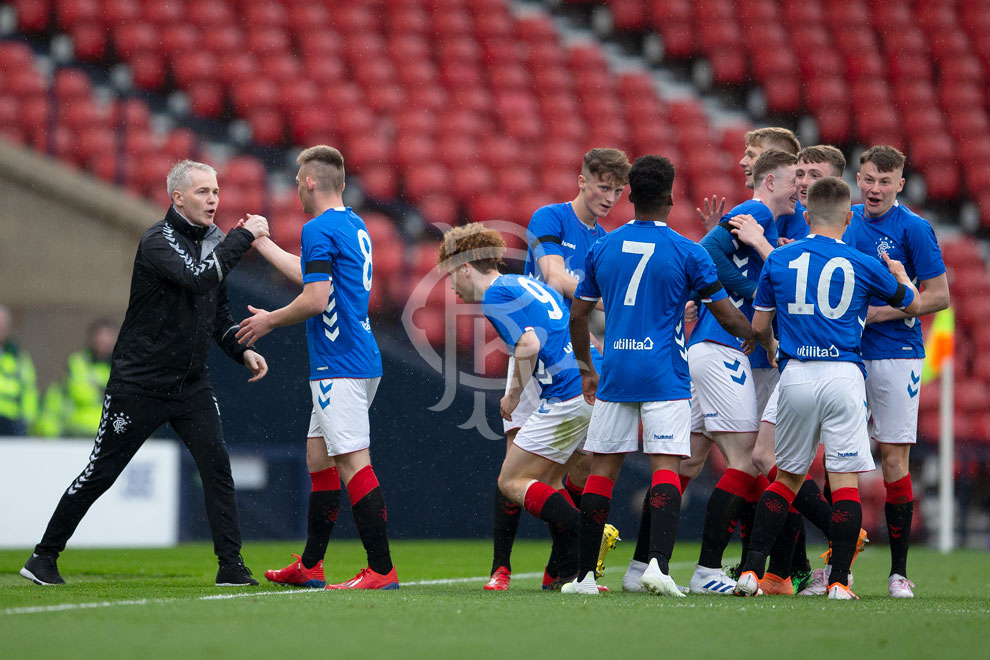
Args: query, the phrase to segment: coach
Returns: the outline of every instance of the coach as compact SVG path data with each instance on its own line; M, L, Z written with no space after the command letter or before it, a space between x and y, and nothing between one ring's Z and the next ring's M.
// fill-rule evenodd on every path
M214 168L188 160L176 164L167 176L167 187L172 203L164 219L151 227L141 238L134 264L128 309L113 352L111 371L104 399L102 417L88 465L63 494L40 543L19 573L39 585L65 584L57 568L57 557L92 504L111 486L146 439L165 422L169 422L193 456L203 483L207 512L219 565L217 586L258 585L240 558L241 541L230 461L223 439L219 410L205 363L211 337L231 357L251 369L251 382L261 379L268 370L264 357L237 344L224 280L257 238L268 235L267 221L256 215L226 236L213 224L220 196Z

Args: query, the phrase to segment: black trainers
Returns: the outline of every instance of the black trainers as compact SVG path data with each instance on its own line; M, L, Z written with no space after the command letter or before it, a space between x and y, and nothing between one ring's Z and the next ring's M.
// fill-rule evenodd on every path
M32 581L38 585L46 586L61 585L66 583L60 574L57 565L57 556L50 554L32 554L20 571L20 575Z
M260 583L252 577L252 572L241 561L236 563L220 564L216 579L215 586L256 586Z

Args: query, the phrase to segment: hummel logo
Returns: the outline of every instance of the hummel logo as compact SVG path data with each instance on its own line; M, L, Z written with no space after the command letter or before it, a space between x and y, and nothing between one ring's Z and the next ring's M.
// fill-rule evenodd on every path
M565 247L572 249L576 249L576 245L574 244L569 243L565 241L560 242L564 248Z
M333 381L328 381L325 387L323 381L319 381L319 386L321 391L323 395L327 395L331 390L333 385ZM328 395L325 399L323 396L318 396L318 401L322 409L326 409L331 401Z
M731 363L723 361L723 364L731 371L740 373L736 376L730 376L731 380L742 386L746 382L747 376L745 371L741 369L741 363L738 359Z

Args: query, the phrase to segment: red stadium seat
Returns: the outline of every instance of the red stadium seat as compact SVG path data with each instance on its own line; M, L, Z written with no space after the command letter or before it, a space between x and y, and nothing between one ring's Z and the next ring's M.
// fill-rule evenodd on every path
M48 29L52 14L52 3L47 0L15 0L14 5L16 12L18 30L28 33L44 32Z
M423 218L427 223L434 224L441 226L454 226L458 224L458 217L459 209L457 201L451 195L441 194L431 194L418 202L417 206Z
M449 171L441 165L427 162L414 165L406 171L404 182L404 193L409 200L415 203L432 194L443 194L449 189L451 176Z
M92 62L102 60L107 52L108 32L105 26L98 21L80 23L74 26L71 31L74 55L77 59L88 62Z

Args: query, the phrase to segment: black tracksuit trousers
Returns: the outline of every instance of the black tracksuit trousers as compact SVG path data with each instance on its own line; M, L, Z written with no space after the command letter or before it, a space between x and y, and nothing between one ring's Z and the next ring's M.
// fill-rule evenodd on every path
M211 387L207 387L185 400L160 399L142 395L115 393L105 395L102 419L88 465L64 493L35 552L39 554L59 554L91 506L115 481L147 438L164 423L169 422L192 455L202 480L208 517L214 541L214 550L221 564L238 562L241 545L236 499L228 452L224 444L219 409Z

